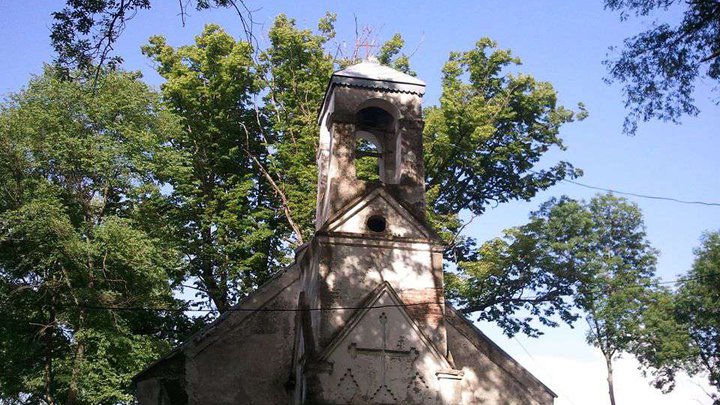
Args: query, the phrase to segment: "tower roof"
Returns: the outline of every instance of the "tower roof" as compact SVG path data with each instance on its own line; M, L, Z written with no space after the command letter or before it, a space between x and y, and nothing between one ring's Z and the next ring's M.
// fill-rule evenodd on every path
M373 57L359 63L333 73L328 84L326 92L318 116L318 123L320 122L327 107L333 90L335 86L361 88L378 90L388 92L396 92L413 94L419 97L423 97L425 90L425 82L417 78L381 64Z
M412 93L422 96L425 88L425 83L417 78L401 72L390 67L380 64L376 59L372 58L333 73L330 85L342 85L354 87L361 87L403 92Z

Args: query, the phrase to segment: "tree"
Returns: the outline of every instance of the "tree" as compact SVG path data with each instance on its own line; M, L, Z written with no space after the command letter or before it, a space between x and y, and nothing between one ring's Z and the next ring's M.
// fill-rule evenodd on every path
M54 22L52 26L50 38L56 54L56 64L66 76L73 71L86 71L93 68L97 76L103 66L116 67L123 61L119 55L112 55L113 48L128 23L139 12L150 9L152 4L151 0L67 0L64 9L53 13ZM251 11L247 8L242 0L192 0L178 2L180 19L185 25L186 9L193 6L198 11L214 8L231 8L237 13L248 40L252 39L252 29L254 24Z
M317 181L316 155L318 142L317 123L317 109L324 97L328 80L335 66L335 60L326 47L335 35L334 27L335 15L329 13L318 22L318 33L307 29L297 29L295 20L283 15L277 17L269 33L270 46L260 53L260 64L267 93L264 98L263 111L267 118L270 147L273 151L271 163L280 186L287 199L282 201L284 209L292 215L298 226L294 230L294 242L297 246L314 233L314 217L316 205Z
M486 242L473 252L472 261L459 261L456 271L446 273L446 293L464 312L477 314L479 320L495 321L509 337L521 332L534 337L542 335L541 325L554 327L560 324L555 320L556 316L566 323L572 323L579 318L572 299L580 284L591 278L590 270L584 263L585 258L577 254L584 245L593 225L585 209L580 203L564 198L559 201L553 199L541 206L539 211L532 213L528 224L506 230L503 238L496 238Z
M683 115L697 115L699 111L694 102L693 93L697 81L706 78L717 83L720 79L720 3L716 0L701 0L685 2L676 0L605 0L605 7L621 13L621 21L631 16L648 16L658 11L683 9L683 19L676 25L665 23L653 23L650 29L624 41L624 48L620 53L604 61L610 72L609 82L617 81L623 84L625 104L629 111L624 123L624 132L635 134L639 120L647 121L653 118L678 123Z
M183 121L183 131L170 145L186 159L167 176L173 191L167 200L173 214L168 217L176 230L170 237L175 238L184 256L187 276L197 280L197 287L208 295L215 308L222 312L254 289L287 262L290 250L312 235L316 180L315 154L316 136L316 107L323 99L327 77L332 73L333 61L323 47L332 36L334 16L329 15L319 23L320 34L296 28L293 20L281 15L277 18L270 31L271 44L256 59L252 57L255 50L247 41L236 41L216 25L208 25L193 45L173 48L161 37L153 37L142 51L157 62L157 70L166 80L162 87L163 99Z
M652 385L666 393L672 391L675 386L677 370L690 370L696 368L689 353L690 347L690 337L687 330L678 320L676 316L676 297L674 292L668 289L659 289L650 301L647 309L643 315L643 328L637 333L635 343L630 351L640 363L643 376L652 376Z
M599 348L606 360L610 400L614 405L613 374L612 363L622 352L631 352L636 338L642 329L643 315L658 290L654 274L656 254L646 239L641 213L635 205L609 194L596 196L588 204L564 198L550 200L533 213L529 224L508 230L504 239L496 239L485 243L477 252L477 261L460 262L456 273L450 275L448 289L465 312L480 311L480 319L489 320L504 319L500 324L510 337L521 330L533 337L541 332L530 323L534 316L545 326L556 326L555 316L570 324L579 317L578 310L584 315L589 327L587 337L589 343Z
M690 375L707 374L710 385L717 391L710 395L716 405L720 403L720 293L717 286L720 285L720 232L711 232L704 235L701 241L701 245L695 252L696 257L692 268L685 276L681 277L676 291L667 293L653 305L646 322L647 327L641 335L641 343L636 352L645 372L650 372L654 378L654 386L666 392L673 390L677 372L684 371Z
M715 405L720 404L720 292L718 288L720 284L720 232L713 232L705 235L702 240L701 247L695 251L696 258L692 268L686 277L682 279L678 292L676 313L680 324L685 327L689 336L690 349L688 353L693 355L692 362L696 367L685 368L691 375L700 372L707 373L709 382L717 391L712 397Z
M529 75L508 73L508 69L521 64L520 59L511 55L511 51L497 49L497 44L488 38L477 41L476 48L466 52L453 52L443 69L442 92L439 106L432 106L425 109L426 126L424 131L426 187L433 198L430 205L435 214L457 213L466 209L479 216L490 203L496 204L518 199L530 199L538 192L567 177L574 177L580 174L567 162L560 162L545 170L534 169L535 165L543 154L553 147L565 149L558 132L562 125L586 117L582 103L577 113L557 104L557 94L550 83L538 81Z
M215 126L220 116L223 121L222 130L207 142L224 140L212 154L222 156L232 149L238 166L222 174L215 167L203 165L203 173L222 179L233 173L242 173L256 185L267 190L263 201L248 195L248 213L266 205L282 215L267 223L275 239L270 245L296 246L312 235L316 190L316 109L324 95L327 80L334 67L346 65L356 61L334 58L327 49L334 36L334 15L329 14L320 21L317 32L297 28L293 19L280 15L269 31L270 45L261 51L255 65L245 56L241 63L229 57L231 47L241 47L250 52L248 43L234 41L216 27L208 28L194 46L172 49L160 38L154 38L144 51L159 63L158 70L168 80L162 88L166 101L195 128L185 128L193 148L198 145L196 138ZM568 162L561 162L546 170L535 170L534 165L552 147L564 148L559 133L560 126L586 116L582 105L577 113L557 105L557 96L551 85L528 76L511 74L506 71L521 62L507 51L499 50L492 41L483 38L474 50L453 54L446 66L442 100L439 106L426 109L427 126L424 134L430 217L452 245L447 255L450 260L473 260L462 255L473 247L473 239L458 236L461 226L456 214L464 209L480 216L487 205L520 198L528 199L562 179L579 173ZM217 92L229 89L229 83L239 78L210 73L206 65L218 71L243 72L257 80L254 88L232 87L235 92L220 103L201 102L218 98ZM401 54L403 38L396 34L381 49L378 59L409 71L408 58ZM200 277L208 290L213 288L210 282L225 270L218 273L191 271L191 275ZM215 202L212 206L217 215L229 215L228 204ZM211 39L228 45L225 52L209 51ZM218 246L211 237L205 241L198 240L197 249L209 242L212 250ZM186 251L188 257L197 257L196 252ZM210 221L211 230L221 226ZM239 111L227 116L222 111ZM254 274L259 268L251 268L248 274ZM238 276L233 274L224 283ZM188 180L192 185L196 175ZM229 281L228 286L240 285Z
M171 153L165 142L177 129L176 119L160 104L158 95L141 82L137 74L103 71L95 87L90 78L74 82L57 80L56 70L47 67L44 74L31 80L27 88L9 98L0 108L0 349L0 360L9 372L0 373L0 402L87 404L113 404L131 399L130 378L188 329L183 316L159 311L122 311L128 307L183 308L172 298L171 285L178 277L177 254L172 245L151 236L147 229L165 226L143 215L143 209L160 195L159 180L153 175ZM119 309L101 310L97 307Z
M525 238L511 230L508 239L518 238L511 247L498 240L477 249L475 239L462 234L465 225L459 220L458 213L468 211L473 216L481 216L488 205L520 199L527 200L565 178L573 178L582 173L567 162L559 162L547 169L539 170L534 167L550 148L565 149L558 131L563 125L586 117L584 106L580 103L577 113L557 104L557 95L550 83L538 81L529 75L507 73L508 69L521 63L510 51L498 49L493 41L484 37L471 51L452 53L443 70L443 90L439 105L425 108L426 122L424 133L426 180L429 218L449 246L445 256L451 267L454 262L463 270L493 273L498 276L482 286L459 285L452 272L448 273L448 296L461 302L466 313L477 313L481 319L497 322L508 334L520 332L536 336L539 332L529 319L514 316L523 307L534 307L532 315L547 326L556 326L549 318L554 312L569 322L573 317L565 301L572 283L538 266L528 273L521 269L534 267L531 263L513 262L513 255L524 249L533 249ZM537 292L532 298L517 295L524 290ZM527 231L537 225L529 224Z
M173 188L168 197L167 220L174 231L168 237L174 240L185 258L183 262L186 276L196 281L196 287L207 294L214 306L221 313L268 278L282 261L284 254L280 245L278 217L273 177L268 178L259 174L276 175L268 172L269 142L264 133L265 119L254 102L262 86L257 66L252 59L253 48L247 42L236 41L216 25L208 25L193 45L173 48L161 37L153 37L142 51L157 63L157 70L167 80L162 86L163 101L182 119L182 129L170 141L170 146L183 157L167 174L167 182ZM294 225L290 216L285 219Z
M588 342L599 348L605 358L608 375L608 386L611 405L615 405L612 362L620 355L631 351L637 335L643 327L642 322L643 316L657 288L657 281L655 274L656 252L646 239L642 214L636 205L610 195L605 195L593 198L587 207L593 226L592 231L581 254L588 259L586 263L591 276L587 282L581 284L574 298L579 307L584 311L589 328L587 338Z

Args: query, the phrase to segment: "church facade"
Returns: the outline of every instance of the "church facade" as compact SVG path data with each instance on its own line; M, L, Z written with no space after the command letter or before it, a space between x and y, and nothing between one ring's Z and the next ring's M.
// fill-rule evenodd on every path
M426 85L420 80L369 60L332 74L319 117L318 190L315 237L297 249L294 263L200 332L134 378L139 405L182 404L484 404L551 405L556 395L502 350L443 299L443 245L426 222L421 103ZM360 159L370 159L378 168L373 179L363 178L356 164Z

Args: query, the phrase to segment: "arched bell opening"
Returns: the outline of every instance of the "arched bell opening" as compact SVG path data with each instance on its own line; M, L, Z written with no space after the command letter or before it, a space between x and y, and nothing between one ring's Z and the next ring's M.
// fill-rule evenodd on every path
M355 163L356 179L366 181L384 181L384 167L383 150L382 145L374 134L359 129L355 134Z
M394 132L395 128L395 117L382 108L374 106L369 107L366 107L358 111L357 116L357 123L358 129L373 132Z
M397 141L396 120L394 116L382 108L375 106L369 106L359 110L356 115L355 150L355 168L357 180L378 181L385 183L395 183L396 175L395 171L397 158Z

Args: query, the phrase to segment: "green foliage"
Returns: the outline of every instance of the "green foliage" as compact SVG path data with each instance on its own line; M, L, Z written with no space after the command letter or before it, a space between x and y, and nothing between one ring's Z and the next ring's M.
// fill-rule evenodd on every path
M651 375L653 385L664 392L669 392L674 389L677 370L684 370L694 373L698 364L691 360L694 356L692 355L688 331L678 321L676 315L676 298L674 293L667 289L659 289L650 301L647 309L643 315L643 329L636 332L635 341L630 351L641 363L644 376Z
M632 352L638 336L644 331L643 318L658 290L655 268L657 252L647 242L642 215L636 204L608 194L594 197L586 207L593 228L584 241L572 255L582 257L586 277L579 285L573 298L576 304L584 313L589 327L586 340L601 351L606 361L610 402L615 405L613 373L613 361L623 353Z
M247 277L261 278L277 268L271 259L280 255L278 247L301 242L312 236L316 193L317 106L321 103L334 66L349 63L343 60L335 61L325 48L334 37L334 14L321 19L317 33L296 27L295 21L281 14L270 29L270 46L260 52L255 65L247 55L230 57L241 49L250 53L249 44L235 41L216 27L208 26L195 45L173 49L160 38L153 38L144 51L159 63L158 70L167 80L162 89L167 102L185 121L187 142L173 143L194 160L192 168L175 172L196 172L183 181L192 190L205 183L198 174L213 175L227 188L233 173L265 192L246 190L235 195L244 201L232 209L243 212L242 218L256 216L264 218L255 222L267 226L265 260L261 266L248 266ZM456 214L466 209L479 216L488 204L529 198L565 178L579 173L568 162L560 162L545 171L533 169L543 154L553 147L564 149L559 133L560 126L586 116L582 105L577 113L558 105L556 93L549 83L536 81L533 77L507 72L520 62L507 51L496 49L493 41L482 39L475 50L453 54L446 65L441 106L427 108L425 135L429 217L451 245L447 258L472 265L474 240L458 235L462 226ZM221 267L211 260L210 271L203 270L201 249L217 249L221 245L212 234L203 240L200 226L199 214L207 215L205 229L223 229L212 217L231 212L214 191L203 198L214 214L192 213L192 208L182 208L187 217L174 227L195 232L194 249L180 248L198 264L189 263L189 275L197 277L218 308L224 309L238 297L229 295L233 288L248 291L255 287L229 271L244 264L240 260ZM401 68L409 62L400 55L405 42L398 33L380 48L379 61ZM238 222L236 234L245 252L257 251L257 233L264 229ZM377 178L376 158L359 158L358 173L369 178ZM206 155L233 162L232 170L207 164ZM493 311L487 317L505 323L501 314ZM183 191L179 183L171 181L176 195ZM221 300L214 297L215 284L219 286ZM203 151L206 137L214 148ZM509 306L502 314L510 314L518 308ZM501 294L512 290L499 287L494 292ZM178 207L204 205L196 203L182 203ZM557 300L555 296L542 297L537 300ZM193 236L174 232L182 238ZM263 214L262 207L272 208ZM233 76L215 72L232 72ZM473 306L479 312L485 307Z
M128 378L163 348L163 339L171 341L188 329L187 319L160 313L83 310L83 306L177 306L169 291L182 282L190 282L222 313L284 265L292 249L313 235L316 200L317 112L333 70L355 61L336 59L328 49L335 36L335 16L329 13L319 22L317 31L299 28L294 20L281 14L270 27L268 47L256 50L249 42L236 40L215 25L208 25L191 46L172 47L161 37L153 37L143 49L163 78L162 101L129 73L101 73L93 94L94 74L48 72L3 109L0 172L3 195L0 205L1 297L15 297L2 313L0 353L7 364L16 365L20 373L0 377L0 390L7 399L29 392L37 398L52 395L61 403L120 403L127 400ZM515 72L520 61L485 38L471 51L452 54L444 69L441 105L427 108L424 136L429 218L450 246L445 257L459 265L460 274L448 277L451 296L512 333L540 334L530 319L555 327L554 314L569 322L576 317L567 298L579 284L572 263L560 263L553 273L544 269L555 257L550 253L526 264L517 258L547 249L522 232L560 233L539 214L532 224L476 251L474 240L463 235L458 213L464 210L480 216L489 204L528 198L579 171L562 161L542 171L534 167L550 148L564 149L559 128L586 115L581 104L577 113L559 105L552 85ZM94 45L112 43L120 31L102 31L111 16L149 6L149 2L72 2L57 18L53 39L63 65L85 64L106 58L103 48ZM412 75L403 37L397 33L379 49L378 60ZM376 159L368 156L358 172L377 177ZM232 6L232 1L202 1L195 7ZM539 292L526 303L514 297L525 289ZM23 357L16 347L27 347L32 356ZM76 77L76 81L60 82L54 77Z
M260 54L260 65L264 75L267 92L263 111L267 115L270 135L270 148L275 151L271 162L279 181L279 185L288 200L286 206L301 233L299 240L304 240L314 233L314 216L316 204L317 182L316 152L318 135L317 130L317 110L323 99L328 81L334 69L333 58L324 48L330 39L334 37L334 15L328 14L319 22L319 34L307 29L297 29L295 20L282 15L277 17L269 32L270 46Z
M677 316L680 324L685 326L690 338L690 348L689 353L693 355L692 361L696 364L697 368L689 369L690 373L701 372L707 373L710 384L717 390L713 398L716 404L720 404L720 288L720 232L707 233L703 238L701 247L695 251L696 259L691 270L683 280L678 290L676 305Z
M186 326L183 318L155 312L95 311L90 307L166 307L175 305L170 286L178 276L178 256L174 248L148 232L158 224L140 214L149 197L160 190L154 173L161 171L169 154L166 141L177 131L177 120L162 107L157 96L132 73L103 73L94 87L89 80L72 82L56 80L56 72L48 67L43 75L33 79L25 90L10 97L0 111L0 316L0 360L13 372L0 374L0 399L11 401L21 398L27 403L110 404L131 400L128 381L151 359L159 356Z
M557 105L557 95L550 83L537 81L529 75L507 72L521 62L506 50L498 50L494 42L486 38L478 41L474 50L452 54L443 69L442 93L440 106L425 108L426 124L424 134L426 181L428 190L436 190L433 207L436 212L443 214L459 212L466 209L475 214L481 214L489 202L500 203L516 199L530 199L539 191L547 188L564 178L578 176L578 172L568 162L560 162L545 170L532 170L540 157L552 147L565 149L558 132L562 125L586 117L582 104L578 113Z
M413 76L417 75L410 68L409 56L405 54L399 54L405 45L405 41L399 33L396 33L387 41L381 46L377 58L379 63L390 66L399 71Z
M696 81L707 78L716 83L720 80L720 4L715 0L704 0L685 2L674 0L605 0L605 6L612 10L621 11L621 19L627 19L629 15L646 16L677 7L684 7L683 18L677 25L654 22L648 30L625 40L623 51L604 62L609 69L610 77L608 81L622 83L626 106L630 110L624 122L624 132L635 134L639 120L647 121L653 118L678 123L682 115L697 115L699 111L695 104L693 95Z
M494 41L484 38L477 42L475 49L465 52L453 52L443 69L442 94L439 105L426 108L424 133L426 182L429 210L428 217L453 248L446 259L464 262L473 258L465 256L475 249L473 239L460 236L461 224L456 215L465 209L476 215L481 215L487 206L518 199L529 200L539 191L549 188L562 179L576 177L581 173L568 162L559 162L547 169L540 170L534 168L544 154L552 148L565 149L558 130L565 124L582 119L587 115L582 103L576 113L557 104L557 94L550 83L538 81L529 75L511 73L512 69L520 64L520 60L506 50L497 49Z
M169 140L171 146L182 158L162 175L171 188L163 213L170 232L165 236L174 240L184 257L184 274L196 282L198 288L206 292L220 313L266 280L283 256L273 230L278 227L273 193L265 178L259 175L259 165L268 165L268 141L263 132L265 118L256 109L254 101L260 91L261 81L252 56L253 49L248 43L235 40L216 25L208 25L193 45L173 48L161 37L152 37L143 52L157 62L157 70L167 80L162 86L163 99L182 120L183 130Z
M207 293L215 307L221 312L254 289L286 262L289 247L312 235L316 187L316 109L323 98L327 79L333 71L333 60L322 48L334 35L334 16L330 14L320 21L318 34L296 28L294 20L281 15L276 20L269 33L271 43L269 48L259 53L258 60L253 59L254 49L247 42L235 40L216 25L208 25L193 45L173 48L161 37L153 37L143 51L158 63L157 70L166 80L162 87L164 99L174 112L183 119L183 132L171 141L172 148L181 153L184 159L165 174L173 190L167 202L167 219L171 224L169 237L174 240L185 257L185 274L195 280L198 288Z
M655 259L655 253L645 239L641 215L637 207L611 195L601 195L584 204L566 198L550 200L533 213L528 224L507 230L504 237L488 241L472 254L473 261L459 261L457 271L447 273L447 289L450 298L455 300L467 313L478 312L479 319L495 321L511 336L521 331L534 337L542 333L532 321L536 318L543 326L558 326L555 317L570 324L578 318L577 309L586 313L593 330L588 338L591 342L604 345L606 340L597 338L612 335L616 346L601 347L610 353L626 349L631 338L629 334L620 336L620 332L630 332L629 325L635 318L631 310L641 310L641 306L631 308L627 297L638 297L652 285Z
M575 302L586 314L586 319L589 325L588 342L598 347L608 359L613 359L615 355L628 350L642 323L642 316L656 287L655 268L657 252L652 248L646 238L642 214L636 205L622 198L618 198L609 194L593 198L587 207L590 219L593 224L590 234L575 255L587 258L584 264L589 272L589 279L581 285L575 297Z
M586 112L580 103L577 113L557 104L557 94L550 83L538 81L528 75L511 72L521 62L508 51L498 49L493 41L485 38L477 42L475 50L452 53L443 70L443 90L439 105L424 109L426 124L424 132L426 183L430 220L450 246L445 259L459 264L462 272L479 275L487 271L508 273L483 279L482 286L456 285L458 279L448 276L450 297L459 300L469 312L478 311L480 318L498 322L510 335L519 331L536 336L540 331L529 322L512 315L522 308L533 308L532 313L541 322L554 327L549 315L558 314L568 322L574 318L563 298L573 283L542 270L539 263L524 263L512 258L524 250L534 250L522 232L534 232L539 223L529 225L519 233L512 231L506 235L506 241L499 240L476 249L474 240L461 234L463 226L456 214L465 210L480 216L488 205L519 199L527 200L565 178L574 178L581 173L569 163L561 161L547 169L540 170L534 167L550 148L565 149L558 130L565 124L585 118ZM517 296L524 288L537 290L537 296ZM540 308L549 311L545 316Z
M558 326L555 316L568 323L574 322L578 317L574 308L572 299L577 287L588 275L581 258L573 255L591 229L592 224L581 204L571 200L563 199L559 201L552 200L542 206L538 212L533 213L528 224L506 230L503 238L497 238L484 243L475 251L471 261L460 261L456 272L446 273L446 287L449 297L459 304L466 313L477 313L479 319L497 322L510 337L520 332L537 337L543 333L533 321L535 317L543 326Z
M358 139L357 141L355 165L357 178L367 181L379 181L379 164L378 157L374 155L380 152L371 142L364 139Z
M674 389L676 372L683 371L691 375L702 374L707 375L710 385L714 387L716 392L710 395L716 405L720 403L720 290L720 232L709 232L702 237L700 247L695 250L695 261L691 270L683 277L674 293L668 292L654 305L649 313L636 355L643 365L654 377L654 385L666 392Z
M556 326L555 316L570 324L578 318L577 309L584 315L589 327L587 340L602 351L608 366L610 390L612 399L612 362L620 353L633 351L636 339L644 329L643 317L659 290L654 274L656 253L646 240L642 216L637 206L607 193L594 197L588 204L563 198L549 201L533 214L528 224L506 231L505 238L488 241L476 252L476 261L459 263L457 273L448 274L448 290L465 312L479 311L479 319L496 321L510 337L521 330L532 337L542 333L531 322L535 317L544 326Z

